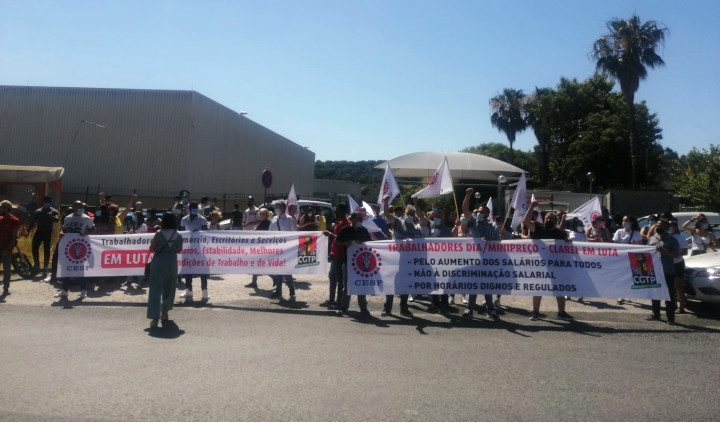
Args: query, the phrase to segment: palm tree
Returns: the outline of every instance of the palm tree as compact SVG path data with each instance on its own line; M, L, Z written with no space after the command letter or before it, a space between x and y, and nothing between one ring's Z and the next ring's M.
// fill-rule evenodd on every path
M510 163L514 162L513 144L516 138L516 134L525 130L527 126L523 114L523 101L524 95L522 90L518 90L506 88L503 93L491 98L489 102L492 110L491 121L492 125L498 128L499 132L504 132L508 139L510 146Z
M523 115L527 125L531 127L537 140L540 151L539 170L539 175L540 184L544 186L547 183L549 175L549 158L550 134L543 125L544 121L542 116L544 106L546 109L549 105L543 104L543 100L550 96L554 92L549 88L536 88L534 92L524 97L522 102L523 110Z
M610 32L602 36L594 42L592 56L596 61L596 69L618 81L622 92L628 105L631 128L630 152L631 158L632 187L636 188L636 158L635 149L637 138L635 123L635 117L634 96L639 87L639 83L647 77L647 67L652 68L664 65L664 61L656 52L657 47L663 45L668 29L655 21L648 21L642 24L638 15L633 15L629 20L614 18L607 23L607 27Z

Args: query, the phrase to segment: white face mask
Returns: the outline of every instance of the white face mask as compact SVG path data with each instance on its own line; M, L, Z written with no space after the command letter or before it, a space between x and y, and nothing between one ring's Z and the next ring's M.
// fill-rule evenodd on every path
M584 233L585 229L583 226L578 226L576 229L577 232L580 233Z

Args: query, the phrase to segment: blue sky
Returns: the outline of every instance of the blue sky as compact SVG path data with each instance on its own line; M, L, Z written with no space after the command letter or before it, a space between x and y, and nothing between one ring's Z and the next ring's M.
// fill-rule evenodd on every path
M379 160L419 151L454 151L488 142L507 142L506 137L491 126L488 100L506 87L530 92L536 87L556 87L561 77L584 79L594 74L594 63L588 58L593 40L606 32L605 22L614 17L629 17L636 12L642 20L659 20L671 30L660 53L668 66L652 70L636 95L636 101L646 100L651 111L658 114L664 137L661 143L683 155L695 147L702 149L718 143L717 120L720 115L720 25L720 1L564 1L406 0L322 1L58 1L0 0L0 85L15 85L194 90L236 111L247 111L250 119L314 151L318 160ZM514 148L529 151L536 142L530 130L519 136Z

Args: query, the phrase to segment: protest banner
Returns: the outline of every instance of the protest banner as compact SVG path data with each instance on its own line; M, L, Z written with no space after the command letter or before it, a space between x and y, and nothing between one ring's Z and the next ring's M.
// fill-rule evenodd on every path
M178 269L180 274L261 274L265 275L314 274L327 274L327 237L321 232L210 231L178 232L183 238L183 250L178 256ZM153 258L148 249L154 234L98 235L82 236L67 233L60 241L58 247L58 277L140 276L144 274L144 265Z
M605 244L542 240L485 241L473 238L434 238L403 241L378 241L352 245L348 250L348 287L350 295L441 294L491 294L541 296L575 296L608 298L669 299L659 254L653 248L635 245Z

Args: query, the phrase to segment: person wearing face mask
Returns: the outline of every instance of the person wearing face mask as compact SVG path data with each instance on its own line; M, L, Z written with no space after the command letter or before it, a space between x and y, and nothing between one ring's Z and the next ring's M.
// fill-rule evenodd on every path
M42 278L46 277L48 272L48 266L51 256L50 252L52 233L54 224L60 221L60 216L58 211L52 207L52 197L46 196L43 200L43 207L36 210L25 234L26 238L37 225L37 227L32 239L32 253L34 265L34 273L39 272L39 252L40 246L42 243L44 256L43 258L44 264L42 271Z
M479 206L471 213L469 209L470 200L473 196L474 188L468 188L462 206L463 216L468 222L469 236L487 241L500 241L500 235L498 229L489 219L490 210L484 206ZM494 307L492 295L485 295L486 316L492 319L498 319L497 312ZM477 295L469 295L465 311L462 318L472 318L477 299Z
M718 245L718 241L712 232L708 221L705 215L700 213L689 220L682 226L684 230L690 233L691 237L691 255L696 255L705 253L709 247L715 251L714 247Z
M80 201L75 201L73 205L73 213L65 218L62 226L61 237L65 234L72 233L78 234L82 237L94 232L95 228L92 218L85 214L84 203ZM59 298L67 298L69 287L76 278L63 278L61 291L55 296ZM87 278L77 278L81 288L80 299L87 297Z
M390 196L386 194L383 198L383 208L385 216L389 226L392 230L392 235L394 240L403 240L421 238L421 231L417 228L413 222L415 217L415 209L412 205L408 205L405 209L404 215L401 208L394 208L394 214L391 212L388 204ZM408 305L409 296L403 293L400 297L400 314L407 317L414 317L410 311ZM394 296L387 294L382 316L387 316L391 315Z
M347 286L347 248L354 243L363 243L371 240L370 234L363 225L363 217L361 213L355 212L350 215L350 224L343 227L334 242L345 248L345 258L343 258L341 287L340 306L338 312L339 315L347 312L349 307L350 299ZM367 300L365 295L358 295L357 297L362 319L370 316L367 306Z
M297 226L298 230L303 231L317 231L318 223L315 211L312 207L308 206L304 213L298 220Z
M532 239L553 240L564 240L570 242L566 232L556 227L556 216L549 212L545 217L543 226L532 219L531 213L525 213L524 225L528 228L529 234ZM571 320L572 318L565 310L566 299L562 296L556 296L558 311L557 318L565 320ZM535 321L540 318L540 308L542 296L533 296L533 309L530 320ZM536 201L531 203L529 210L533 210L540 204Z
M681 255L679 243L668 231L670 224L668 220L664 219L660 219L655 227L655 235L651 237L648 242L648 246L653 247L660 253L662 268L669 294L670 300L665 302L665 309L667 317L667 323L672 325L675 324L676 291L674 286L675 272L675 265L674 260ZM661 307L660 300L652 300L652 315L646 320L660 320L660 315Z
M420 226L427 229L427 233L423 230L422 232L424 237L434 238L437 237L452 237L452 231L444 224L444 212L437 207L437 203L434 204L434 209L431 213L432 219L421 209L418 198L413 197L415 209L415 213L418 217L420 221ZM444 294L440 295L431 295L432 305L427 311L434 313L439 311L442 313L449 313L450 309L450 298L449 294ZM410 295L407 301L412 301Z
M649 237L651 236L650 231L655 225L657 221L658 217L657 215L650 215L648 218L648 223L644 226L641 229L641 234L643 238L643 244L647 244Z
M187 231L194 232L208 229L208 223L204 216L202 216L200 212L198 202L193 202L189 204L189 214L181 219L180 228ZM192 280L195 275L185 275L185 279L186 291L179 297L191 300L193 296L192 289ZM208 277L207 273L199 275L201 281L202 299L206 302L209 298L207 286Z
M612 240L614 243L629 244L641 245L643 237L640 233L640 229L636 218L632 215L625 215L622 220L622 228L614 233Z

